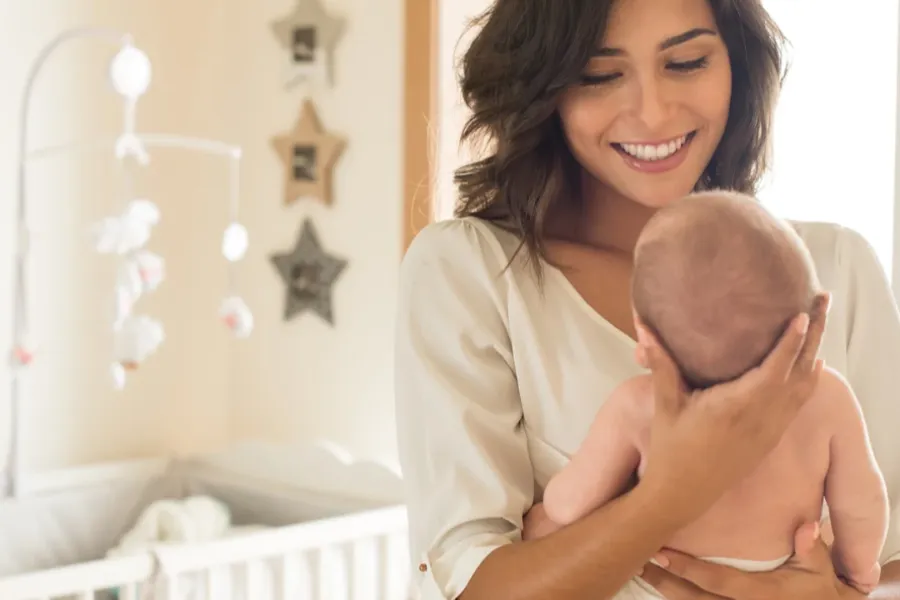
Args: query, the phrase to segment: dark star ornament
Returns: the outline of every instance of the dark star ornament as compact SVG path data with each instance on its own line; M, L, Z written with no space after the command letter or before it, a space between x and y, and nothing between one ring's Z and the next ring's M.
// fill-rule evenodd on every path
M306 219L303 224L299 238L293 250L288 253L272 255L271 260L286 286L284 320L289 320L307 311L314 312L330 325L334 325L332 293L333 286L348 264L346 260L327 253L321 245L311 219Z

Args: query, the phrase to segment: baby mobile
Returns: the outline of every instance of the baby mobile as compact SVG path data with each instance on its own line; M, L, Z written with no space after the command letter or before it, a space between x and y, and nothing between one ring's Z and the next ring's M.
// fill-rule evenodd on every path
M247 337L253 329L253 314L235 290L235 264L245 256L248 244L248 232L238 220L241 148L220 142L177 135L140 133L136 127L137 103L150 86L152 75L151 62L145 53L133 45L133 36L103 29L79 28L63 32L44 47L32 65L26 83L21 104L18 171L17 216L18 245L15 252L14 310L12 364L9 468L6 472L8 492L15 494L16 478L20 461L18 442L21 373L36 359L36 347L30 331L27 278L31 227L28 210L28 166L36 160L90 149L105 151L124 168L129 158L143 168L150 165L150 148L174 148L226 157L228 161L230 182L229 223L222 238L221 251L228 264L228 281L218 315L237 338ZM35 150L28 150L27 141L31 98L36 78L48 58L64 43L78 38L99 38L119 45L119 52L112 58L108 72L110 85L124 100L123 130L117 138L87 145L70 144ZM148 198L129 196L123 210L96 223L91 230L95 251L115 257L119 265L114 286L115 312L112 325L113 349L111 372L114 388L123 389L127 371L135 369L159 348L165 337L163 325L157 320L134 312L139 299L157 288L165 278L165 260L147 249L154 227L162 217L159 207Z

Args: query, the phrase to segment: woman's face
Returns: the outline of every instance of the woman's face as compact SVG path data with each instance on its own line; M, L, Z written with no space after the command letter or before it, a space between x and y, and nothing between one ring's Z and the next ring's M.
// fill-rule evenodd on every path
M564 130L574 156L600 185L638 203L655 208L690 192L695 186L717 147L727 123L731 93L731 71L727 48L719 36L714 17L707 0L617 0L605 36L584 71L582 82L565 93L559 108Z

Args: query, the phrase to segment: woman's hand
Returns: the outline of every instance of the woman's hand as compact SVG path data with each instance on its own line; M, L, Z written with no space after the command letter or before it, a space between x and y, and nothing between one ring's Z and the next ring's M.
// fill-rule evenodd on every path
M748 474L779 442L784 432L815 389L823 363L816 358L824 330L829 297L822 293L810 314L798 316L785 332L778 344L762 364L737 380L700 391L688 391L676 365L651 333L642 327L638 327L639 359L652 371L656 406L645 473L640 484L667 512L676 523L686 523L698 518L730 487Z
M818 527L813 523L800 528L795 536L795 554L784 566L771 572L759 573L750 573L723 566L717 565L668 550L662 553L665 570L648 566L644 572L643 579L655 588L668 600L862 600L866 596L841 582L835 574L828 548L818 535Z

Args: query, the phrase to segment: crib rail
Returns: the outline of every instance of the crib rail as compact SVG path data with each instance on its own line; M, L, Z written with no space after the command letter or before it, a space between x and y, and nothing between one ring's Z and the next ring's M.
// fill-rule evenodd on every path
M96 591L100 590L121 588L135 593L136 583L150 579L154 571L154 560L150 555L95 561L18 575L0 579L0 597L4 600L53 600L57 599L94 600ZM119 600L137 600L135 596L130 597L126 590Z
M247 534L239 537L206 543L159 548L154 554L98 561L17 576L0 580L0 599L5 600L103 600L114 589L120 600L270 600L403 600L407 599L408 563L406 509L398 506Z

